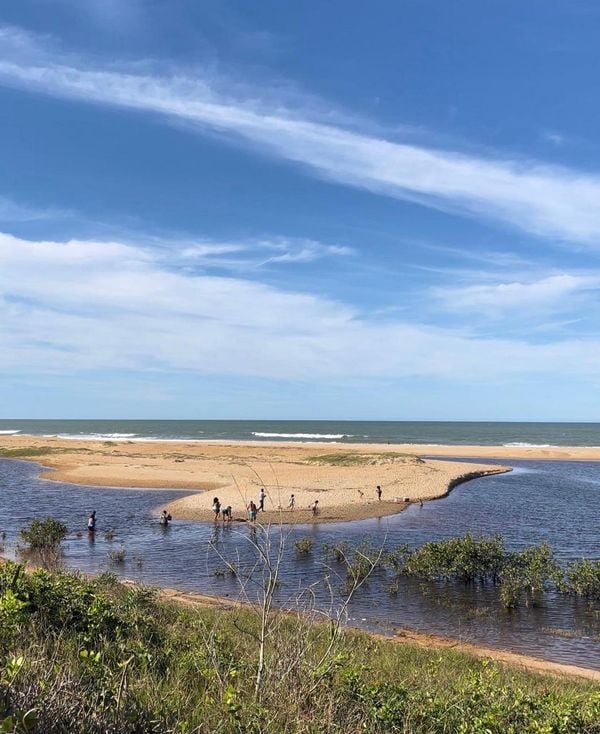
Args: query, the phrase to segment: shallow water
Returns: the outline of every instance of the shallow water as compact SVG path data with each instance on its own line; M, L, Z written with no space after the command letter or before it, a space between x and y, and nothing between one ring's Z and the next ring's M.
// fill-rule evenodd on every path
M343 539L356 544L368 535L374 545L416 544L470 532L488 535L501 532L508 548L514 549L545 541L551 545L558 560L564 561L580 557L600 558L600 462L516 462L513 473L474 480L456 488L447 498L417 506L391 517L357 522L285 528L287 549L282 564L282 583L278 591L281 604L295 597L299 590L312 583L318 606L328 608L328 585L321 580L326 573L336 596L343 583L334 562L326 562L320 547ZM160 505L190 492L84 487L40 480L38 464L0 459L0 529L7 531L5 555L14 555L18 529L35 517L51 515L68 523L71 533L65 547L65 564L87 571L111 570L125 577L159 585L218 595L238 595L240 582L226 574L214 576L225 567L225 559L243 569L252 565L254 557L250 528L234 522L229 528L176 520L166 531L155 519ZM350 623L385 632L404 626L564 662L600 668L600 605L546 596L541 607L505 611L498 604L495 589L402 580L397 597L388 594L389 578L379 570L356 594L349 608ZM297 559L293 543L301 536L314 539L314 551L309 557ZM85 530L87 515L93 508L98 511L99 529L92 539ZM111 566L106 553L122 547L127 551L124 565ZM104 531L110 527L116 535L112 543L104 539Z

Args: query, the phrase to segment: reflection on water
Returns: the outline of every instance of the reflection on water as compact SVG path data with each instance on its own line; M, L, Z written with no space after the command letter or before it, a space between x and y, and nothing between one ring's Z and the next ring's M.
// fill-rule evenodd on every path
M329 599L328 583L318 583L328 572L330 584L338 591L344 578L337 578L335 562L325 569L321 546L343 540L356 544L367 535L374 545L418 544L469 532L490 535L501 531L510 549L547 541L560 561L583 557L600 558L600 535L597 529L600 512L600 463L587 462L517 462L515 472L472 481L457 488L446 499L411 507L400 515L373 520L285 529L287 551L284 555L279 600L283 603L313 582L318 603L326 607ZM226 572L224 558L243 572L254 563L255 555L250 528L237 522L225 527L179 521L164 529L154 515L157 507L188 492L82 487L40 480L37 464L0 459L0 530L7 531L7 555L14 551L18 530L33 518L51 515L67 522L71 532L65 548L66 564L87 571L112 570L123 576L148 583L219 595L237 595L240 582ZM389 594L390 577L378 570L355 595L350 607L351 623L385 632L400 627L410 627L561 661L600 668L600 605L547 595L540 607L507 611L498 606L495 589L457 584L438 584L402 579L396 596ZM305 558L296 558L294 540L308 536L314 540L314 552ZM93 508L98 511L98 530L95 535L86 532L86 519ZM125 563L111 566L106 554L125 548ZM115 534L112 542L104 537L110 527Z

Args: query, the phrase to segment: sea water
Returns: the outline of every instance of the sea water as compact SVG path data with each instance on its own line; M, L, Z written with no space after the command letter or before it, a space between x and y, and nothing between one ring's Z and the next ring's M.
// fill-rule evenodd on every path
M32 434L38 436L57 436L74 439L81 438L118 441L170 440L273 441L326 442L335 443L398 443L463 445L552 446L600 446L600 423L476 422L386 421L328 421L194 420L0 420L0 435Z

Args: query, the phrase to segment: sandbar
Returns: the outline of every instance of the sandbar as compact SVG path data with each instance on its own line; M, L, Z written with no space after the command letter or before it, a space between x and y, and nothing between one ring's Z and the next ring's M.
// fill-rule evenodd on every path
M509 471L509 467L476 463L419 458L414 447L365 444L344 445L264 442L146 442L74 440L51 437L15 435L0 437L0 455L40 462L45 467L42 478L86 485L194 490L189 495L168 504L167 508L174 518L205 521L214 519L211 509L214 496L218 496L223 506L231 505L234 519L246 520L249 500L257 502L262 486L266 490L265 512L258 517L262 523L334 522L380 517L397 513L413 502L424 502L444 496L457 484L475 477ZM314 517L309 508L315 499L319 501L319 513ZM294 510L288 508L292 493L296 497ZM382 486L381 502L377 498L376 485Z

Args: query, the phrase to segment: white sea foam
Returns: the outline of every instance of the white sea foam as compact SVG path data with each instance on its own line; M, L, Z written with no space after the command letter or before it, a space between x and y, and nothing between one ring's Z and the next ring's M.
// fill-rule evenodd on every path
M512 447L533 448L561 448L557 445L547 444L537 444L525 442L512 442L503 444L504 447Z
M276 438L309 439L339 439L352 437L350 434L336 434L288 433L262 432L252 432L252 435L262 438Z
M14 435L20 433L20 430L16 429L17 430L10 429L6 429L4 430L0 430L0 435Z

